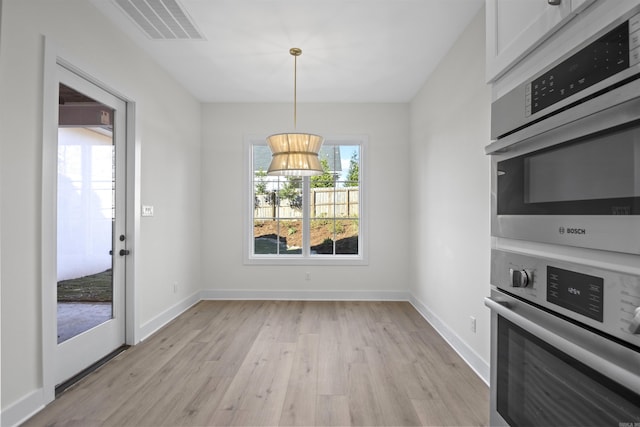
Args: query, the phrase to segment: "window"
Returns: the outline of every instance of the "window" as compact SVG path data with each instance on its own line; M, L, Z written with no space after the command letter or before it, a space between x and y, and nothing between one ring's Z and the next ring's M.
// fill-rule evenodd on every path
M250 142L250 166L249 171L251 211L249 227L252 231L248 237L247 263L282 263L286 264L311 263L363 263L362 202L362 140L325 140L319 154L320 161L324 171L322 175L310 177L267 176L266 172L271 160L271 153L264 139Z

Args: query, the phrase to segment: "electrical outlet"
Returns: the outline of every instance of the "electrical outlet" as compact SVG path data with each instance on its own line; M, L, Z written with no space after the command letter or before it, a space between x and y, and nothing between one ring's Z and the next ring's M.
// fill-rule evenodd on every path
M471 332L476 333L476 318L472 316L470 316L470 328Z
M178 289L178 284L179 283L175 282L173 284L173 293L177 293Z
M306 281L310 281L311 280L310 276L310 272L306 272L305 275L305 279Z

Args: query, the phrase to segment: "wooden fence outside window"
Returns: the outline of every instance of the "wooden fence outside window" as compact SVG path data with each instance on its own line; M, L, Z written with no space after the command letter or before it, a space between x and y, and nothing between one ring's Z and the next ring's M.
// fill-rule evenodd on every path
M359 216L359 187L345 187L343 188L312 188L310 192L310 214L311 218L356 218ZM275 192L255 196L254 213L254 219L297 218L303 217L301 207L291 206L290 200L284 199L279 200Z

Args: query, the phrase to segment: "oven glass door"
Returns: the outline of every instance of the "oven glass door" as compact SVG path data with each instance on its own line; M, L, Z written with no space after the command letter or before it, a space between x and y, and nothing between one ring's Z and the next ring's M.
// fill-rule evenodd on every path
M497 167L497 215L640 215L640 122L634 122L547 148L498 162Z
M501 316L497 316L498 321L497 358L497 389L496 404L498 413L513 427L518 426L636 426L640 425L640 395L629 390L555 348Z

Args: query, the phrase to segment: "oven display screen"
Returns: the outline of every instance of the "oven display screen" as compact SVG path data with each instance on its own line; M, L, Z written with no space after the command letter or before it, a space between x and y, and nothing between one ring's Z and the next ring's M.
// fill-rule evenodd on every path
M535 113L599 82L629 67L629 28L628 21L624 23L539 77L531 83L531 113Z
M583 274L550 266L547 266L547 301L569 310L588 317L599 322L603 322L603 278Z

